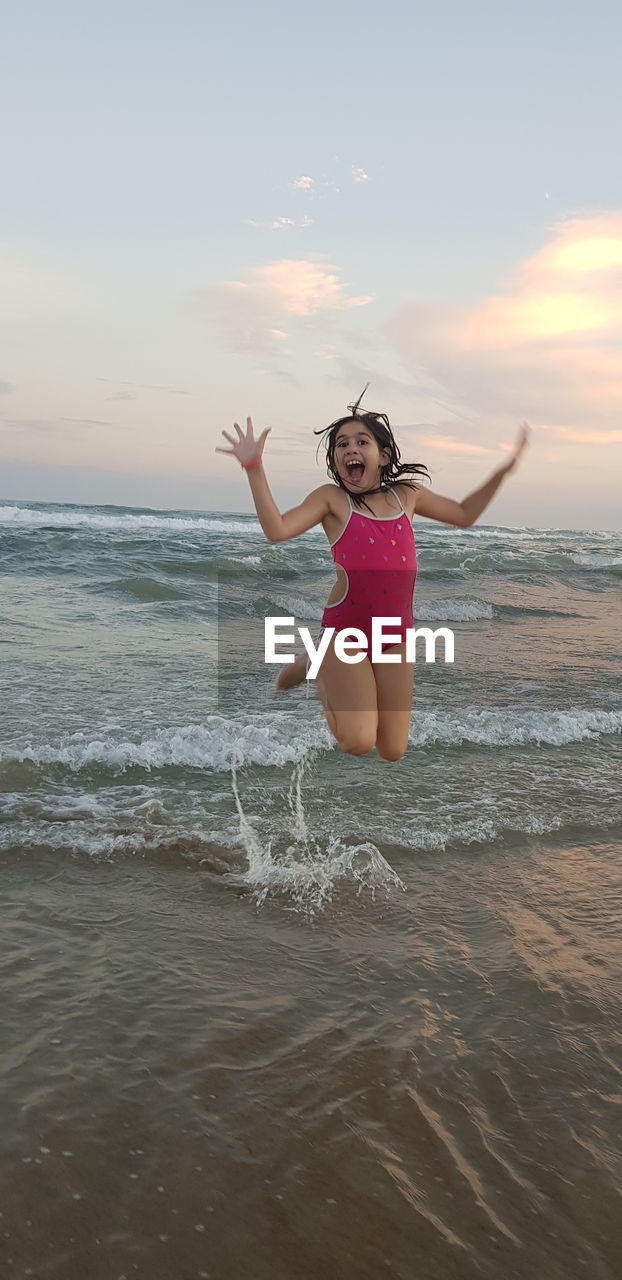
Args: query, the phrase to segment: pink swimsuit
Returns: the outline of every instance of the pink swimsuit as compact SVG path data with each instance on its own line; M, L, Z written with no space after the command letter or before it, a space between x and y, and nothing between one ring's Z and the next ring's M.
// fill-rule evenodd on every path
M353 507L348 493L349 515L342 533L331 546L333 562L346 572L346 593L337 603L325 606L321 627L335 627L337 631L353 627L360 629L366 636L370 658L372 637L371 624L372 617L399 617L399 624L384 624L385 634L399 634L401 642L405 641L407 628L413 627L413 599L417 568L417 558L412 526L396 492L395 496L400 504L400 514L393 517L376 517L364 514ZM399 642L382 643L382 653Z

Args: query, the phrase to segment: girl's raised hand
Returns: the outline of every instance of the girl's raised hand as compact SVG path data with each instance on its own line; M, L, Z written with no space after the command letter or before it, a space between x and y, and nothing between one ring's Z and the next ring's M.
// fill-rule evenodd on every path
M511 456L506 468L508 471L514 468L529 443L531 429L528 423L525 421L520 424L517 436Z
M250 415L247 419L247 430L245 436L237 422L234 425L239 438L235 441L224 429L221 434L232 444L232 449L216 448L215 451L236 457L242 466L261 458L267 435L272 428L265 429L256 441L254 437L252 421Z

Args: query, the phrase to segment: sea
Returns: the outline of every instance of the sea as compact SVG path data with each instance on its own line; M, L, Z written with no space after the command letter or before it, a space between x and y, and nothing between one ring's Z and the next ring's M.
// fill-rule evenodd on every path
M477 1280L614 1280L622 1257L622 946L622 698L621 669L622 532L478 525L465 530L417 520L416 626L452 628L455 661L416 662L409 748L400 761L342 754L328 728L313 684L277 692L277 667L263 661L263 618L284 615L316 632L335 573L321 527L287 543L269 544L251 514L6 501L0 502L0 991L0 1273L4 1280L191 1280Z

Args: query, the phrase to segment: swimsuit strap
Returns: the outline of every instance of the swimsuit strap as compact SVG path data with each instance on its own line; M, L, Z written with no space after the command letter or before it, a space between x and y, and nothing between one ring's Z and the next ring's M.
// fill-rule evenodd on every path
M406 515L405 509L404 509L402 504L399 495L395 489L390 490L393 494L394 492L400 506L400 510L402 514Z
M391 489L390 492L395 494L396 497L400 506L400 514L407 515L404 509L398 494L394 489ZM349 491L346 490L350 510L354 513L355 509L352 504ZM373 517L380 520L385 518L379 517ZM360 514L357 507L356 511ZM397 512L395 517L397 519Z

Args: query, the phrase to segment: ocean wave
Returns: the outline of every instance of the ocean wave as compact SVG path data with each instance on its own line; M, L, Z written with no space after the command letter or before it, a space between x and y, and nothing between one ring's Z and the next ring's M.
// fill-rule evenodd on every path
M585 552L571 555L571 560L582 568L591 569L609 569L622 567L622 555L608 555L603 553L593 552Z
M409 736L410 745L427 746L438 744L456 746L466 743L474 745L497 747L509 747L527 745L541 745L560 746L622 732L622 712L577 708L562 710L527 709L513 706L502 708L465 708L457 715L444 712L419 712L413 719Z
M256 722L244 724L218 715L209 716L204 724L157 730L153 735L136 741L112 737L90 738L83 732L70 735L63 743L0 747L0 764L62 765L75 772L98 765L120 774L130 769L194 768L219 772L231 770L233 765L281 766L299 761L315 750L336 749L335 740L315 708L316 714L303 719L286 712L269 713ZM494 748L539 745L559 747L622 732L622 712L579 708L563 710L526 709L512 705L492 708L464 708L458 713L419 711L413 718L409 739L411 746L420 747L471 745Z
M502 619L518 621L528 617L563 618L580 618L586 615L572 610L555 609L531 607L524 604L519 605L497 604L494 607L494 616Z
M416 622L431 621L464 621L492 619L496 614L492 604L477 598L457 597L452 599L432 599L419 602L415 601L415 614Z
M138 856L152 864L183 868L193 863L198 869L221 877L233 871L243 855L239 849L230 850L214 843L206 833L204 820L192 826L160 826L156 817L154 821L127 818L124 824L118 824L108 815L98 820L83 818L61 821L42 818L27 818L0 827L0 850L25 850L30 854L37 849L57 853L67 852L73 856L79 851L95 859L114 860L124 856Z
M562 580L566 575L581 575L600 569L616 572L622 564L622 557L616 550L609 553L601 552L575 552L562 548L538 548L524 547L514 550L502 546L496 549L434 544L430 542L425 546L419 545L419 573L423 578L464 577L475 575L501 575L505 577L550 575Z
M479 814L470 820L454 821L450 818L433 825L418 823L410 830L403 827L393 837L396 844L421 852L441 852L452 847L494 844L511 841L517 836L540 836L573 832L589 831L592 838L597 830L606 831L619 826L622 821L622 810L619 806L606 813L579 805L575 813L557 814L532 814L514 815L499 813L493 817Z
M268 544L255 515L161 511L117 508L53 507L0 503L0 527L4 558L24 572L65 574L101 564L105 557L114 572L115 561L121 559L123 577L147 577L160 567L175 576L197 576L215 580L262 573L268 581L306 579L311 582L330 566L330 555L322 528L318 526L286 544ZM420 577L424 585L437 583L437 591L455 588L466 592L472 575L510 579L552 576L561 582L574 577L597 589L607 584L606 574L618 576L622 571L621 533L506 528L498 525L459 530L424 521L415 523ZM445 613L446 620L476 620L474 604L456 614ZM430 618L442 618L435 605L425 602L424 614L431 608ZM484 602L482 618L497 616L489 608Z
M416 622L443 620L448 621L462 621L492 619L494 615L493 606L484 601L467 597L461 598L430 600L419 603L415 602L415 616ZM269 615L288 616L305 621L320 621L323 615L324 603L319 603L297 596L274 596L262 597L253 601L253 606L258 616L264 617Z
M323 615L324 604L311 601L298 596L285 597L273 595L269 597L261 597L254 600L252 606L254 612L258 617L277 616L293 617L295 621L320 621Z
M243 724L217 715L207 716L205 724L157 730L153 736L137 741L109 737L89 738L82 732L73 734L62 744L45 744L20 748L0 746L0 763L29 763L39 766L60 764L76 772L98 764L121 774L132 767L147 770L175 767L230 771L233 763L241 765L281 766L301 760L313 749L330 747L334 740L323 720L311 718L293 729L291 716L286 712L267 715L260 723Z
M620 531L592 529L588 530L547 527L523 527L478 525L466 529L458 527L435 527L432 537L473 539L482 538L517 541L571 541L591 539L595 538L606 542L620 539ZM430 525L419 525L424 530L430 533Z
M441 819L423 815L409 825L401 821L394 829L385 821L382 834L361 843L361 834L343 829L343 815L336 811L308 830L313 817L308 798L298 826L272 814L268 824L253 814L236 819L231 816L216 830L212 821L196 814L168 815L155 800L118 814L112 805L84 798L80 804L65 803L65 812L17 802L0 826L0 851L38 850L112 860L139 856L146 864L184 868L191 866L225 884L246 885L263 901L268 893L288 893L301 904L321 904L340 880L370 885L404 887L393 865L397 853L436 853L473 846L511 847L519 837L554 837L559 840L580 839L587 831L592 841L598 831L609 838L622 824L621 806L611 804L606 813L582 802L564 813L508 813L503 808L465 820L449 815Z
M129 513L109 514L90 509L66 510L50 510L4 505L0 505L0 525L27 527L106 530L131 534L138 531L181 533L202 530L212 533L235 534L261 534L261 527L255 518L227 518L206 515L202 516L153 514L143 513L137 515Z
M160 582L154 578L146 577L121 578L108 581L89 584L87 589L94 594L117 594L131 598L141 603L154 603L172 600L178 600L183 598L183 594L171 585Z
M468 577L475 575L497 575L510 576L523 574L550 573L556 574L570 568L569 558L558 552L539 553L503 548L496 550L470 550L464 547L447 548L429 545L425 548L419 547L418 564L418 575L423 578Z

